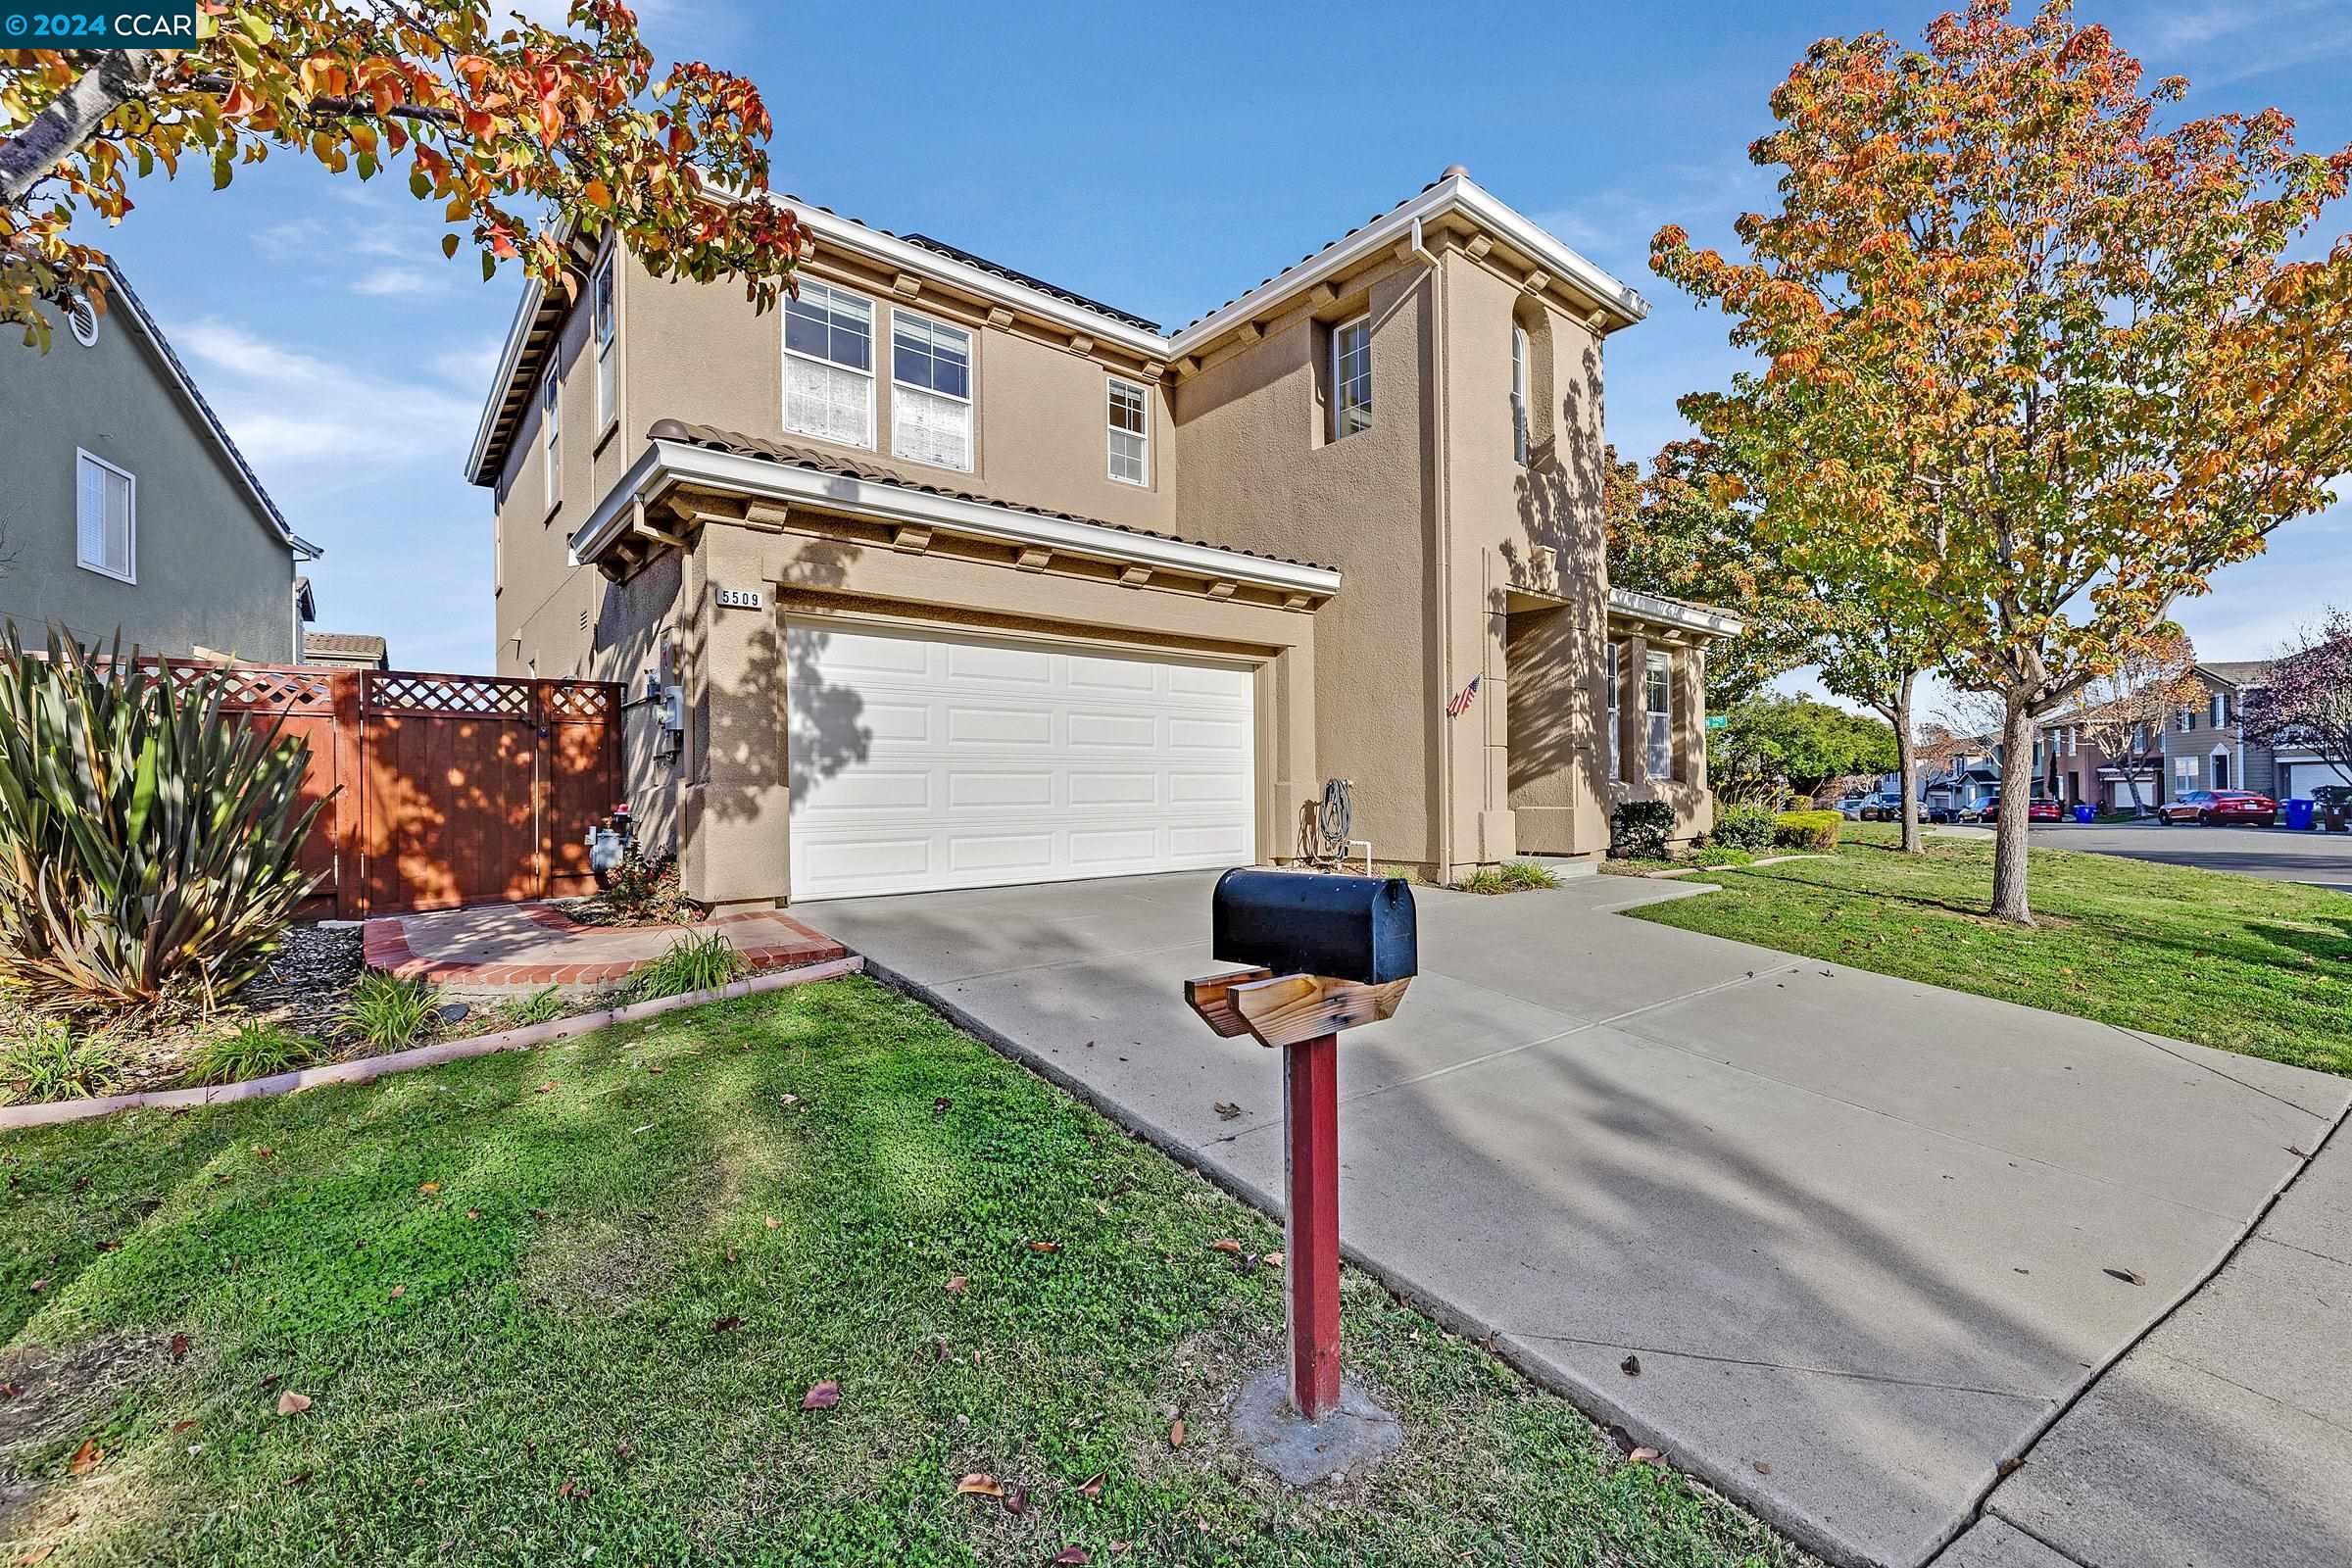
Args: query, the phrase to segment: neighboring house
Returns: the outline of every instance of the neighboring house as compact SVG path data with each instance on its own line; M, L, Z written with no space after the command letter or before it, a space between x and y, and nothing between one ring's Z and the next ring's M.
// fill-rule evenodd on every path
M1608 588L1601 541L1602 342L1646 314L1639 296L1453 170L1399 206L1176 332L929 238L894 234L796 202L816 242L792 302L760 317L734 286L656 280L626 255L580 250L578 303L532 285L510 332L467 472L495 490L498 670L626 680L634 813L652 847L679 851L688 895L716 904L1052 880L1292 858L1327 778L1352 781L1355 827L1377 860L1449 877L1522 854L1598 855L1618 802L1662 799L1686 840L1711 825L1703 738L1704 647L1740 626L1719 612Z
M2241 729L2243 695L2263 684L2272 661L2198 662L2193 671L2204 690L2203 702L2177 710L2167 722L2162 740L2167 800L2176 800L2191 790L2241 789L2274 795L2278 781L2272 756L2266 749L2246 744Z
M391 668L387 640L380 635L313 631L306 632L303 662L316 665L381 670Z
M80 640L164 655L227 656L279 664L296 660L310 601L299 565L320 553L290 529L125 278L116 270L102 317L82 302L47 307L54 328L49 353L9 345L10 374L0 378L0 612L27 642L39 642L47 622L61 622Z
M2129 759L2132 765L2129 779L2121 758L2110 755L2101 745L2082 710L2071 710L2044 721L2037 729L2033 767L2041 795L2067 807L2087 803L2101 810L2132 810L2135 784L2139 807L2151 808L2164 803L2169 764L2161 750L2165 725L2155 722L2138 727Z

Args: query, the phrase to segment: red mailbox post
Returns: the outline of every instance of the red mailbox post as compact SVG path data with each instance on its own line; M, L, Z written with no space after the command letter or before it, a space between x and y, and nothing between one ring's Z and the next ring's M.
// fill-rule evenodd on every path
M1312 955L1363 974L1384 975L1402 966L1399 977L1360 980L1249 967L1186 983L1188 1004L1220 1036L1248 1035L1284 1052L1286 1161L1286 1281L1290 1401L1299 1416L1312 1423L1339 1408L1342 1393L1337 1082L1337 1034L1343 1030L1391 1017L1410 982L1414 945L1410 896L1401 882L1250 872L1229 874L1218 885L1219 956L1248 956L1250 949L1279 945L1285 954ZM1309 898L1305 907L1253 908L1248 914L1281 928L1280 939L1226 938L1229 897L1247 901L1252 892L1296 901L1298 887L1266 887L1267 877L1323 884L1335 898Z

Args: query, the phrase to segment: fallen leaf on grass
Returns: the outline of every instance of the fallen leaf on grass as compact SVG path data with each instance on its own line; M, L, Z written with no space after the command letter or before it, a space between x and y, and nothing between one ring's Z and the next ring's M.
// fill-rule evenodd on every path
M45 1291L50 1283L46 1277L32 1280L27 1288L31 1292L37 1294Z
M466 1218L469 1220L475 1220L479 1218L481 1212L476 1208L469 1208L466 1214Z
M952 1107L953 1102L945 1097L939 1097L934 1100L932 1106L935 1116L944 1116Z
M659 1064L648 1064L645 1070L650 1074L654 1075L658 1075L662 1071L662 1067Z
M740 1315L730 1314L714 1320L711 1327L713 1333L730 1332L741 1327L743 1321Z
M1285 1253L1279 1250L1275 1250L1264 1253L1260 1260L1262 1265L1279 1270L1285 1266L1286 1258Z
M972 1473L964 1476L956 1488L958 1495L975 1495L991 1497L1002 1497L1003 1490L992 1475L985 1473Z
M170 1434L173 1436L183 1435L187 1432L195 1429L200 1423L192 1418L173 1423L169 1429Z
M1238 1255L1243 1250L1242 1245L1236 1239L1224 1238L1209 1244L1209 1250Z
M1025 1514L1029 1508L1030 1494L1026 1488L1014 1486L1004 1490L1002 1501L1006 1511L1017 1516Z
M1097 1473L1094 1477L1083 1483L1076 1489L1079 1494L1090 1499L1099 1497L1103 1488L1106 1477L1106 1473Z
M946 1281L943 1288L949 1293L961 1294L967 1289L968 1283L967 1276L957 1275L950 1278Z
M787 1107L797 1104L800 1098L795 1095L787 1093L780 1096L780 1104Z
M32 1548L16 1557L13 1561L24 1568L45 1561L56 1549L53 1543Z
M1084 1548L1073 1546L1065 1548L1051 1559L1051 1563L1056 1565L1083 1565L1091 1563L1091 1556Z
M765 1228L772 1230L780 1227L782 1223L780 1219L770 1215L764 1220Z
M190 1337L184 1333L173 1333L169 1343L170 1353L174 1362L183 1359L191 1347Z
M69 1473L76 1477L86 1475L100 1464L105 1452L93 1440L85 1440L74 1451L69 1462Z
M805 1395L802 1404L804 1410L831 1409L840 1401L841 1393L838 1383L832 1380L825 1380L814 1385Z
M419 1184L416 1190L419 1195L428 1196L436 1194L441 1190L441 1185L436 1181L426 1181Z
M1028 1249L1034 1252L1045 1253L1056 1253L1061 1250L1061 1246L1058 1242L1041 1241L1030 1241L1027 1245Z
M312 1407L313 1401L308 1396L289 1390L281 1394L276 1405L276 1413L282 1417L299 1413Z
M285 1484L290 1487L298 1487L306 1485L313 1479L315 1472L308 1470L304 1470L289 1476Z
M251 1151L254 1155L260 1158L269 1158L273 1156L274 1151L272 1147L261 1145L254 1145Z
M1661 1450L1646 1446L1636 1446L1629 1455L1630 1462L1662 1466L1663 1456Z
M1185 1441L1186 1427L1182 1418L1172 1422L1168 1434L1168 1442L1171 1448L1180 1448Z
M557 1082L549 1079L532 1092L543 1095L552 1092L558 1087Z

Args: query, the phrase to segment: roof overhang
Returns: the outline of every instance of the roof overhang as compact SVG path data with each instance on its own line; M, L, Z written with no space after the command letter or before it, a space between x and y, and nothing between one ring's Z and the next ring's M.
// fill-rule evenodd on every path
M655 439L571 540L569 561L575 565L595 561L634 528L641 507L656 506L681 485L712 488L760 499L899 523L910 523L1010 546L1035 548L1261 586L1289 593L1328 598L1342 585L1339 571L1131 531L1102 523L1039 515L1018 509L910 489L680 442Z
M1608 612L1630 619L1689 632L1709 640L1738 636L1744 628L1744 621L1720 611L1628 590L1611 588L1608 599Z

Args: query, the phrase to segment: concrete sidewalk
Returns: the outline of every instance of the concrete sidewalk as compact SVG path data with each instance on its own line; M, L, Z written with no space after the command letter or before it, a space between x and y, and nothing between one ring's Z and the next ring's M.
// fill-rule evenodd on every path
M1687 887L1598 877L1546 893L1489 899L1420 890L1423 972L1395 1021L1350 1033L1342 1049L1343 1231L1352 1256L1507 1356L1839 1562L1918 1565L1971 1526L1999 1476L2108 1364L2205 1282L2344 1111L2352 1085L2290 1068L1617 917L1612 907L1690 892ZM1215 1040L1181 1004L1181 980L1216 968L1207 951L1207 874L800 906L795 912L1270 1210L1282 1182L1278 1061L1252 1042ZM2300 1483L2351 1489L2316 1454Z

